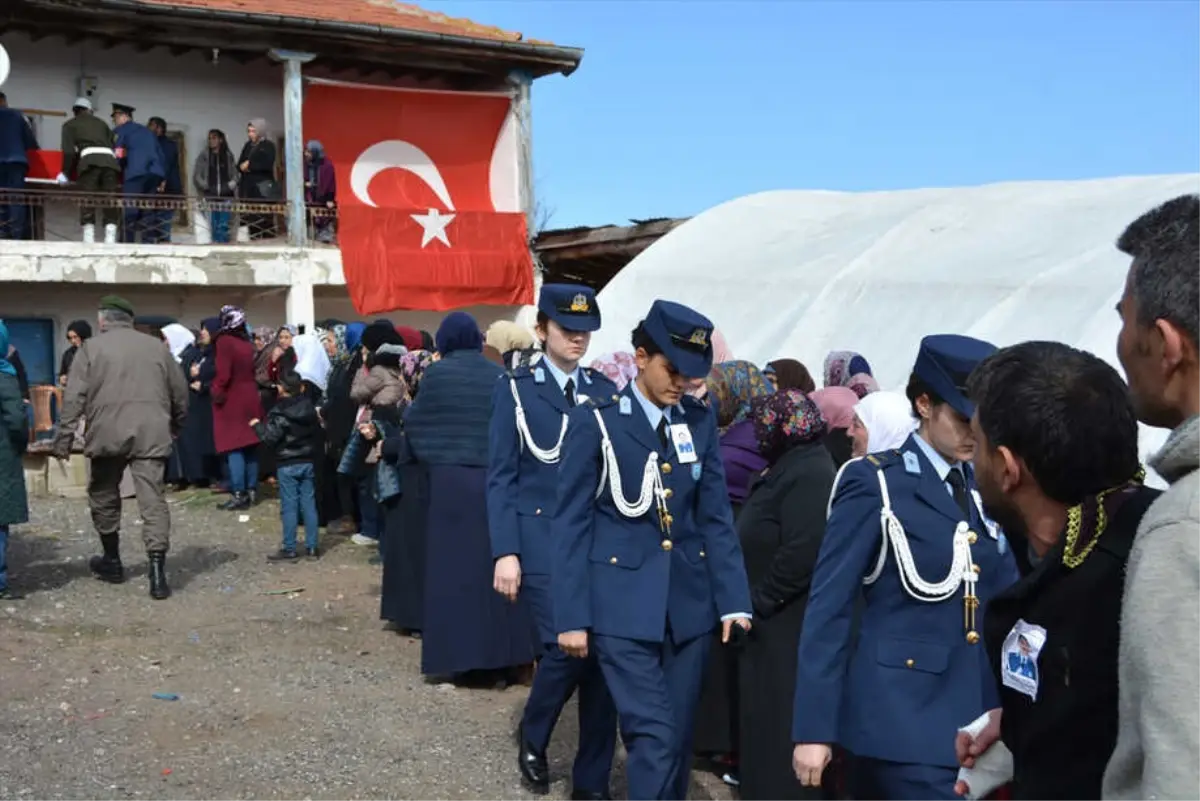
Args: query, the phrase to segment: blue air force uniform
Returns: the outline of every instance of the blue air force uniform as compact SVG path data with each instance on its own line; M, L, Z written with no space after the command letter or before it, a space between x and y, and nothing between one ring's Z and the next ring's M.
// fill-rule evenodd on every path
M563 448L552 585L557 632L590 631L589 653L595 652L619 714L622 736L628 751L628 789L630 799L684 799L689 784L693 719L713 631L723 618L750 617L751 604L741 550L733 528L714 416L702 403L685 395L678 406L661 409L643 396L634 380L616 397L596 398L572 410ZM643 324L647 333L678 372L691 378L706 375L712 363L712 324L700 314L677 304L656 300ZM661 422L675 427L676 438L657 431Z
M123 170L123 195L128 196L155 196L166 174L165 159L157 137L146 127L130 119L114 128L115 145L123 154L120 159ZM127 207L124 211L124 223L123 242L136 242L138 230L143 224L152 225L158 218L156 210ZM119 113L132 115L135 109L126 105L113 103L113 117ZM153 239L153 232L146 231L147 242Z
M796 743L840 744L859 759L850 772L854 797L898 799L957 798L953 790L957 766L953 747L956 730L998 705L998 690L981 641L980 629L987 601L1018 579L1016 566L1003 534L983 516L970 464L950 464L916 432L899 449L847 462L838 478L811 589L800 641L792 735ZM987 343L961 336L943 335L924 338L913 372L957 412L969 418L974 410L962 389L972 368L996 349ZM860 593L865 601L857 643L851 641L851 621ZM885 486L893 521L885 538L881 523Z
M541 354L534 363L516 368L497 382L493 394L493 412L490 425L487 503L493 557L519 556L522 574L520 594L531 610L543 651L521 722L519 763L524 780L543 793L549 784L545 753L561 710L578 687L579 691L579 743L573 773L573 787L577 792L607 797L617 729L616 711L595 658L575 659L558 649L550 587L553 548L552 531L558 500L560 450L570 408L593 397L608 399L617 388L604 374L578 367L568 375ZM594 331L600 327L600 314L591 288L571 285L543 285L539 298L539 310L568 331Z

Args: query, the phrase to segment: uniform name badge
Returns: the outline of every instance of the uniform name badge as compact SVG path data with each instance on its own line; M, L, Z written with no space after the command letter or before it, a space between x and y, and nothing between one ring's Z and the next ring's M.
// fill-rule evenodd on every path
M1005 639L1001 655L1001 677L1003 685L1028 696L1036 702L1040 676L1038 660L1047 639L1047 633L1044 628L1019 619Z
M698 461L690 431L686 424L673 424L669 426L670 436L678 459L681 464L689 464Z

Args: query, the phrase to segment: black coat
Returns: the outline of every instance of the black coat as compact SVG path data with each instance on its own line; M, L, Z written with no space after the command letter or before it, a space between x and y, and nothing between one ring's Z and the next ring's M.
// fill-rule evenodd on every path
M1118 643L1126 564L1138 524L1159 491L1143 487L1130 495L1110 518L1110 523L1083 562L1072 570L1062 563L1064 543L1060 542L1028 575L989 602L984 623L985 644L1000 687L1002 710L1002 738L1014 757L1013 799L1100 799L1102 778L1116 741L1118 722ZM1001 669L1005 640L1019 619L1046 630L1046 640L1036 661L1038 677L1036 700L1004 684Z
M220 478L220 471L213 461L216 453L213 435L213 415L210 385L216 374L215 361L212 348L193 344L184 349L180 356L180 366L189 385L189 400L188 415L183 428L175 442L174 455L168 467L168 480L195 483ZM199 366L198 376L191 376L191 368L195 365ZM193 387L196 382L200 385L198 389Z
M28 521L28 504L22 460L22 456L27 449L29 436L28 421L17 378L7 374L0 374L0 525L20 524Z
M752 488L737 523L753 604L754 628L738 659L738 727L741 785L738 791L742 799L798 799L823 798L822 790L802 787L792 773L792 700L796 689L797 651L813 571L824 534L827 502L835 479L835 469L827 448L820 442L797 446L780 458Z
M302 394L292 397L281 397L268 414L265 421L258 421L254 426L255 432L263 443L273 450L277 466L300 463L314 463L323 451L323 439L320 422L313 401L306 395Z

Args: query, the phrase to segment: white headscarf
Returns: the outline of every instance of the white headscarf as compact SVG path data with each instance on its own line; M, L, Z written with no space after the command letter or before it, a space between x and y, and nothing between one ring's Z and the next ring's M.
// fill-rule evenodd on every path
M177 362L181 360L182 352L195 342L195 337L189 329L177 323L172 323L162 328L162 333L168 342L170 351Z
M312 333L296 335L293 339L293 347L296 357L296 371L302 379L307 380L324 392L327 385L327 380L331 367L330 361L323 345L317 335Z
M868 453L876 453L898 448L902 445L916 428L916 421L912 413L911 405L905 395L893 392L873 392L861 399L854 407L855 413L868 432Z

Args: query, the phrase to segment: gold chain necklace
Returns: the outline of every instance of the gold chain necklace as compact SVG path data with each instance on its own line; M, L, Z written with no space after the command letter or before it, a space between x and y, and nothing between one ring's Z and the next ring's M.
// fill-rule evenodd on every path
M1103 501L1109 495L1142 483L1145 476L1145 468L1139 467L1138 471L1129 482L1103 491L1096 496L1097 516L1095 534L1079 553L1075 553L1082 527L1083 505L1079 504L1069 509L1064 551L1062 561L1066 567L1073 569L1081 565L1093 549L1106 528L1108 520Z

